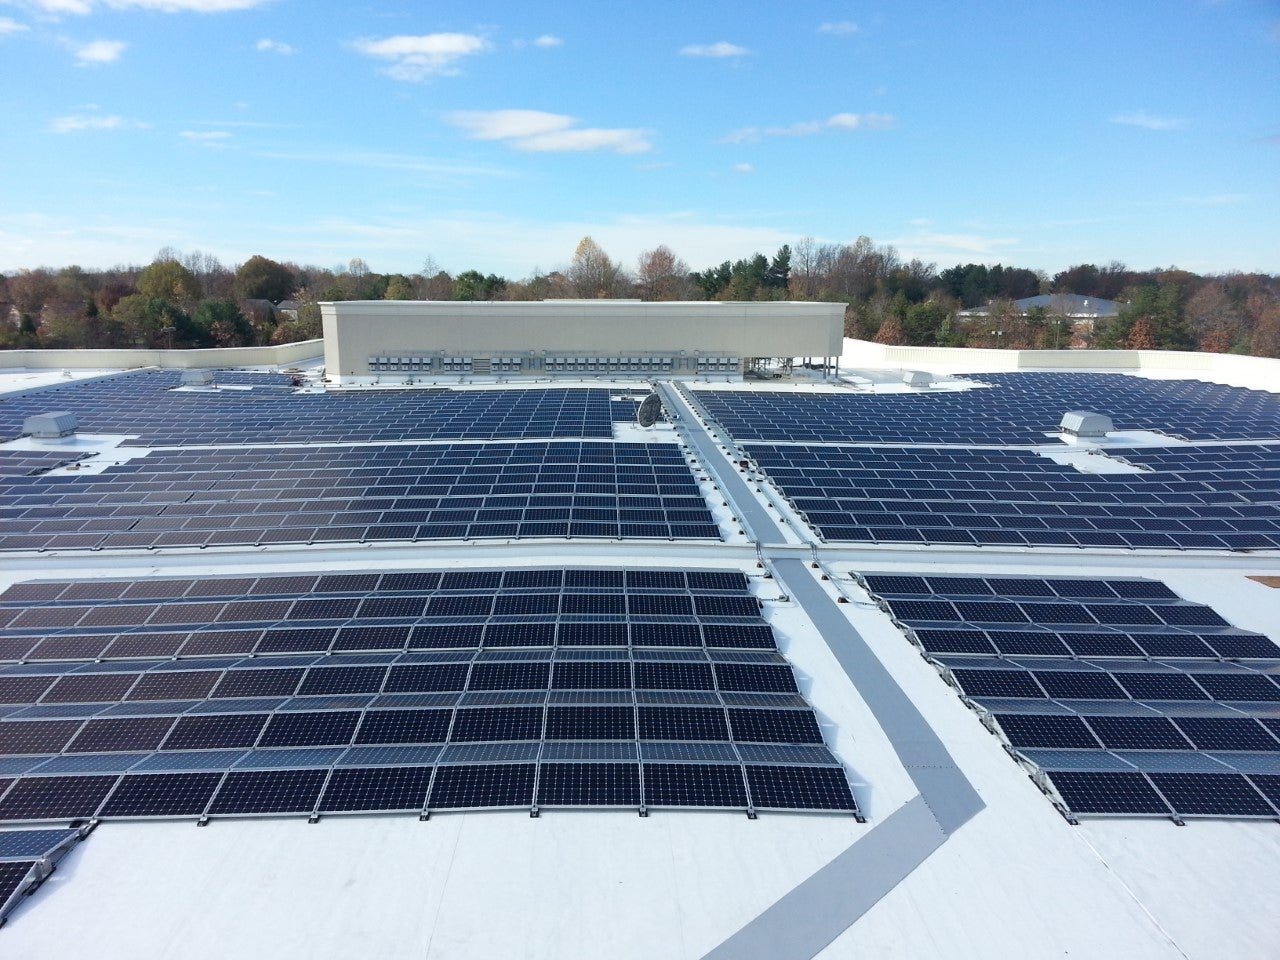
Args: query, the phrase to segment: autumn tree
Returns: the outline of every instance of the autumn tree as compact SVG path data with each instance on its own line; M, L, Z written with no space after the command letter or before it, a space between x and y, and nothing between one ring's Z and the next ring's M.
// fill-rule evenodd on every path
M1218 282L1210 282L1202 285L1188 300L1184 312L1187 327L1190 334L1200 349L1209 352L1228 352L1242 334L1245 320L1243 309L1227 291L1225 284Z
M201 285L193 273L175 259L158 259L142 271L137 282L138 293L144 297L158 299L176 307L189 309L201 296Z
M602 248L589 236L585 236L578 244L565 275L575 296L582 298L616 298L625 284L626 278L620 266L612 261Z
M902 320L896 313L890 312L881 324L874 337L873 342L888 345L903 345L904 335Z
M292 271L282 264L260 255L254 255L237 269L234 284L234 295L240 299L262 299L277 303L288 298L295 287L296 282Z
M192 325L203 339L219 347L238 347L252 345L255 338L255 330L232 298L205 300L198 304L192 315Z
M668 301L689 299L693 286L688 265L664 244L651 250L643 252L638 258L636 278L638 291L642 299L649 301Z
M388 278L387 286L382 298L386 300L415 300L413 287L410 280L402 274L395 274Z
M1132 324L1125 342L1127 348L1133 350L1152 350L1156 348L1156 342L1151 322L1147 316L1139 316Z

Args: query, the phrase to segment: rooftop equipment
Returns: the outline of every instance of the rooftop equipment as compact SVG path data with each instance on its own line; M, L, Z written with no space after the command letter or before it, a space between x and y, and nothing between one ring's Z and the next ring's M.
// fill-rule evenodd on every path
M181 386L211 386L214 382L214 376L212 371L207 369L185 369L181 371L180 380Z
M1115 428L1110 417L1095 412L1085 411L1071 411L1064 414L1061 421L1060 428L1063 432L1079 438L1103 438Z
M23 432L37 439L58 439L74 435L78 427L78 417L73 413L64 411L40 414L29 416L24 421Z

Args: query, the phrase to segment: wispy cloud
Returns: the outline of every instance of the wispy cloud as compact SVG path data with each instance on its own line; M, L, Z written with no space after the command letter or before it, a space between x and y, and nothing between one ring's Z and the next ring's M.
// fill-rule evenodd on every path
M545 34L529 40L521 38L512 41L512 46L518 49L523 49L529 47L535 47L545 49L549 49L562 46L564 43L563 39L553 35Z
M968 233L939 232L924 226L906 237L892 238L887 242L898 248L904 257L917 257L925 261L943 261L955 257L969 257L987 261L996 260L1007 254L1007 249L1016 247L1021 241L1017 238Z
M1250 198L1248 194L1240 193L1225 193L1194 196L1183 196L1176 198L1179 203L1201 206L1233 206L1247 202Z
M0 35L12 34L29 30L27 26L7 17L0 17Z
M1186 121L1180 118L1164 117L1151 114L1145 111L1137 111L1111 117L1110 122L1121 125L1133 126L1154 131L1167 131L1177 129L1186 125Z
M821 24L818 28L818 32L830 35L851 35L859 32L859 27L856 23L849 21L839 21L837 22L826 22Z
M234 136L231 132L222 130L200 131L184 130L179 132L179 137L198 145L210 148L221 148L227 146L226 142Z
M51 132L63 134L86 131L97 131L144 128L146 124L116 115L93 115L83 114L66 116L53 119L50 123Z
M754 172L755 169L753 165L749 163L739 163L734 165L733 166L733 170L738 173L746 174Z
M363 55L390 62L384 71L395 79L412 82L419 82L438 75L455 75L459 72L456 65L462 58L485 51L491 46L487 40L477 35L454 33L438 33L423 35L401 35L378 40L360 40L353 45L355 50Z
M646 130L626 128L585 128L577 126L579 120L569 116L540 111L539 110L460 111L447 115L446 121L465 131L471 139L503 142L515 149L527 152L577 152L608 150L622 154L647 153L652 147Z
M97 40L76 47L74 53L78 64L84 66L100 65L117 61L125 49L127 44L121 41Z
M30 0L29 5L47 14L62 15L87 15L102 7L119 10L144 10L167 13L220 13L246 10L265 5L270 0Z
M750 52L745 48L725 41L721 41L716 43L707 45L687 45L680 49L680 54L685 56L711 58L731 58L745 56Z
M287 56L295 53L296 49L289 44L284 42L267 38L264 38L257 41L255 48L257 51L274 53Z
M890 129L894 124L894 118L888 114L872 113L861 114L851 113L839 113L821 121L803 121L783 126L741 128L726 135L720 142L734 144L755 142L768 137L788 137L811 136L828 130L865 131Z
M288 151L266 151L256 155L266 158L290 162L324 163L366 169L399 171L432 176L453 181L478 177L504 178L511 176L510 172L499 168L476 165L464 165L415 155L362 150L314 148Z

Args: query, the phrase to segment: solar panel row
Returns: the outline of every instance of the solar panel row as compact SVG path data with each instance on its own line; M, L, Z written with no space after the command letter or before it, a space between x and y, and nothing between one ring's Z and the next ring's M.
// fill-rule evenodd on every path
M18 437L25 417L58 409L77 414L81 432L132 435L131 444L145 446L184 446L217 444L292 443L453 438L482 439L538 437L611 437L613 414L608 390L572 388L467 390L420 389L397 391L286 393L279 390L280 376L220 373L214 378L217 383L273 387L269 390L175 391L180 375L170 371L132 373L7 396L0 410L0 435Z
M182 773L34 777L19 780L0 799L0 820L39 821L87 818L172 817L335 813L388 811L418 812L515 807L696 807L858 811L839 767L725 763L544 762L436 765Z
M1013 546L1055 546L1249 550L1280 548L1280 448L1275 448L1245 479L1232 470L1125 474L1086 474L1025 450L977 451L921 448L898 451L884 449L750 445L746 448L805 518L829 540Z
M0 802L0 819L56 819L84 815L121 816L297 812L589 803L751 807L755 778L765 808L856 810L851 793L746 582L737 570L536 570L350 574L194 580L17 583L0 600L8 624L0 641L69 655L68 660L20 662L0 669L0 771L15 779ZM264 656L105 661L100 654L129 637L120 625L185 642L214 635L253 637ZM416 653L295 653L336 643L344 636L399 648L417 637L439 650ZM227 616L281 618L263 630L201 628ZM537 606L536 620L497 611ZM158 619L181 627L167 634L152 632ZM704 777L716 777L716 789L699 786Z
M364 446L339 448L158 451L94 475L10 478L0 484L0 550L233 545L335 541L542 537L719 538L719 530L678 447L671 444L568 443Z
M739 441L883 443L1025 444L1043 443L1046 433L1057 432L1063 413L1073 410L1098 410L1110 416L1118 429L1160 431L1193 439L1268 439L1280 436L1280 406L1274 394L1194 381L1158 381L1113 374L1083 373L982 374L971 379L993 386L989 389L883 394L699 391L698 396L708 411Z
M1272 817L1277 813L1264 778L1280 772L1280 649L1268 638L1238 631L1208 607L1183 601L1162 583L1146 580L865 574L861 580L904 627L911 632L960 691L981 708L1019 756L1042 772L1072 814ZM1054 623L1087 623L1098 630L1052 630ZM1247 664L1225 659L1236 654L1252 658Z

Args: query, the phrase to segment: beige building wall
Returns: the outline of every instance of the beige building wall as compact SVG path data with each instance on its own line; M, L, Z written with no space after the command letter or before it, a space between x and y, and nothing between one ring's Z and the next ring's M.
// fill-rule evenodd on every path
M525 358L524 371L541 374L543 357L670 357L676 359L675 369L696 368L696 357L732 358L736 364L749 357L839 357L842 345L844 303L782 303L597 301L489 302L467 301L352 301L321 304L327 372L333 377L371 376L370 357L458 358Z

